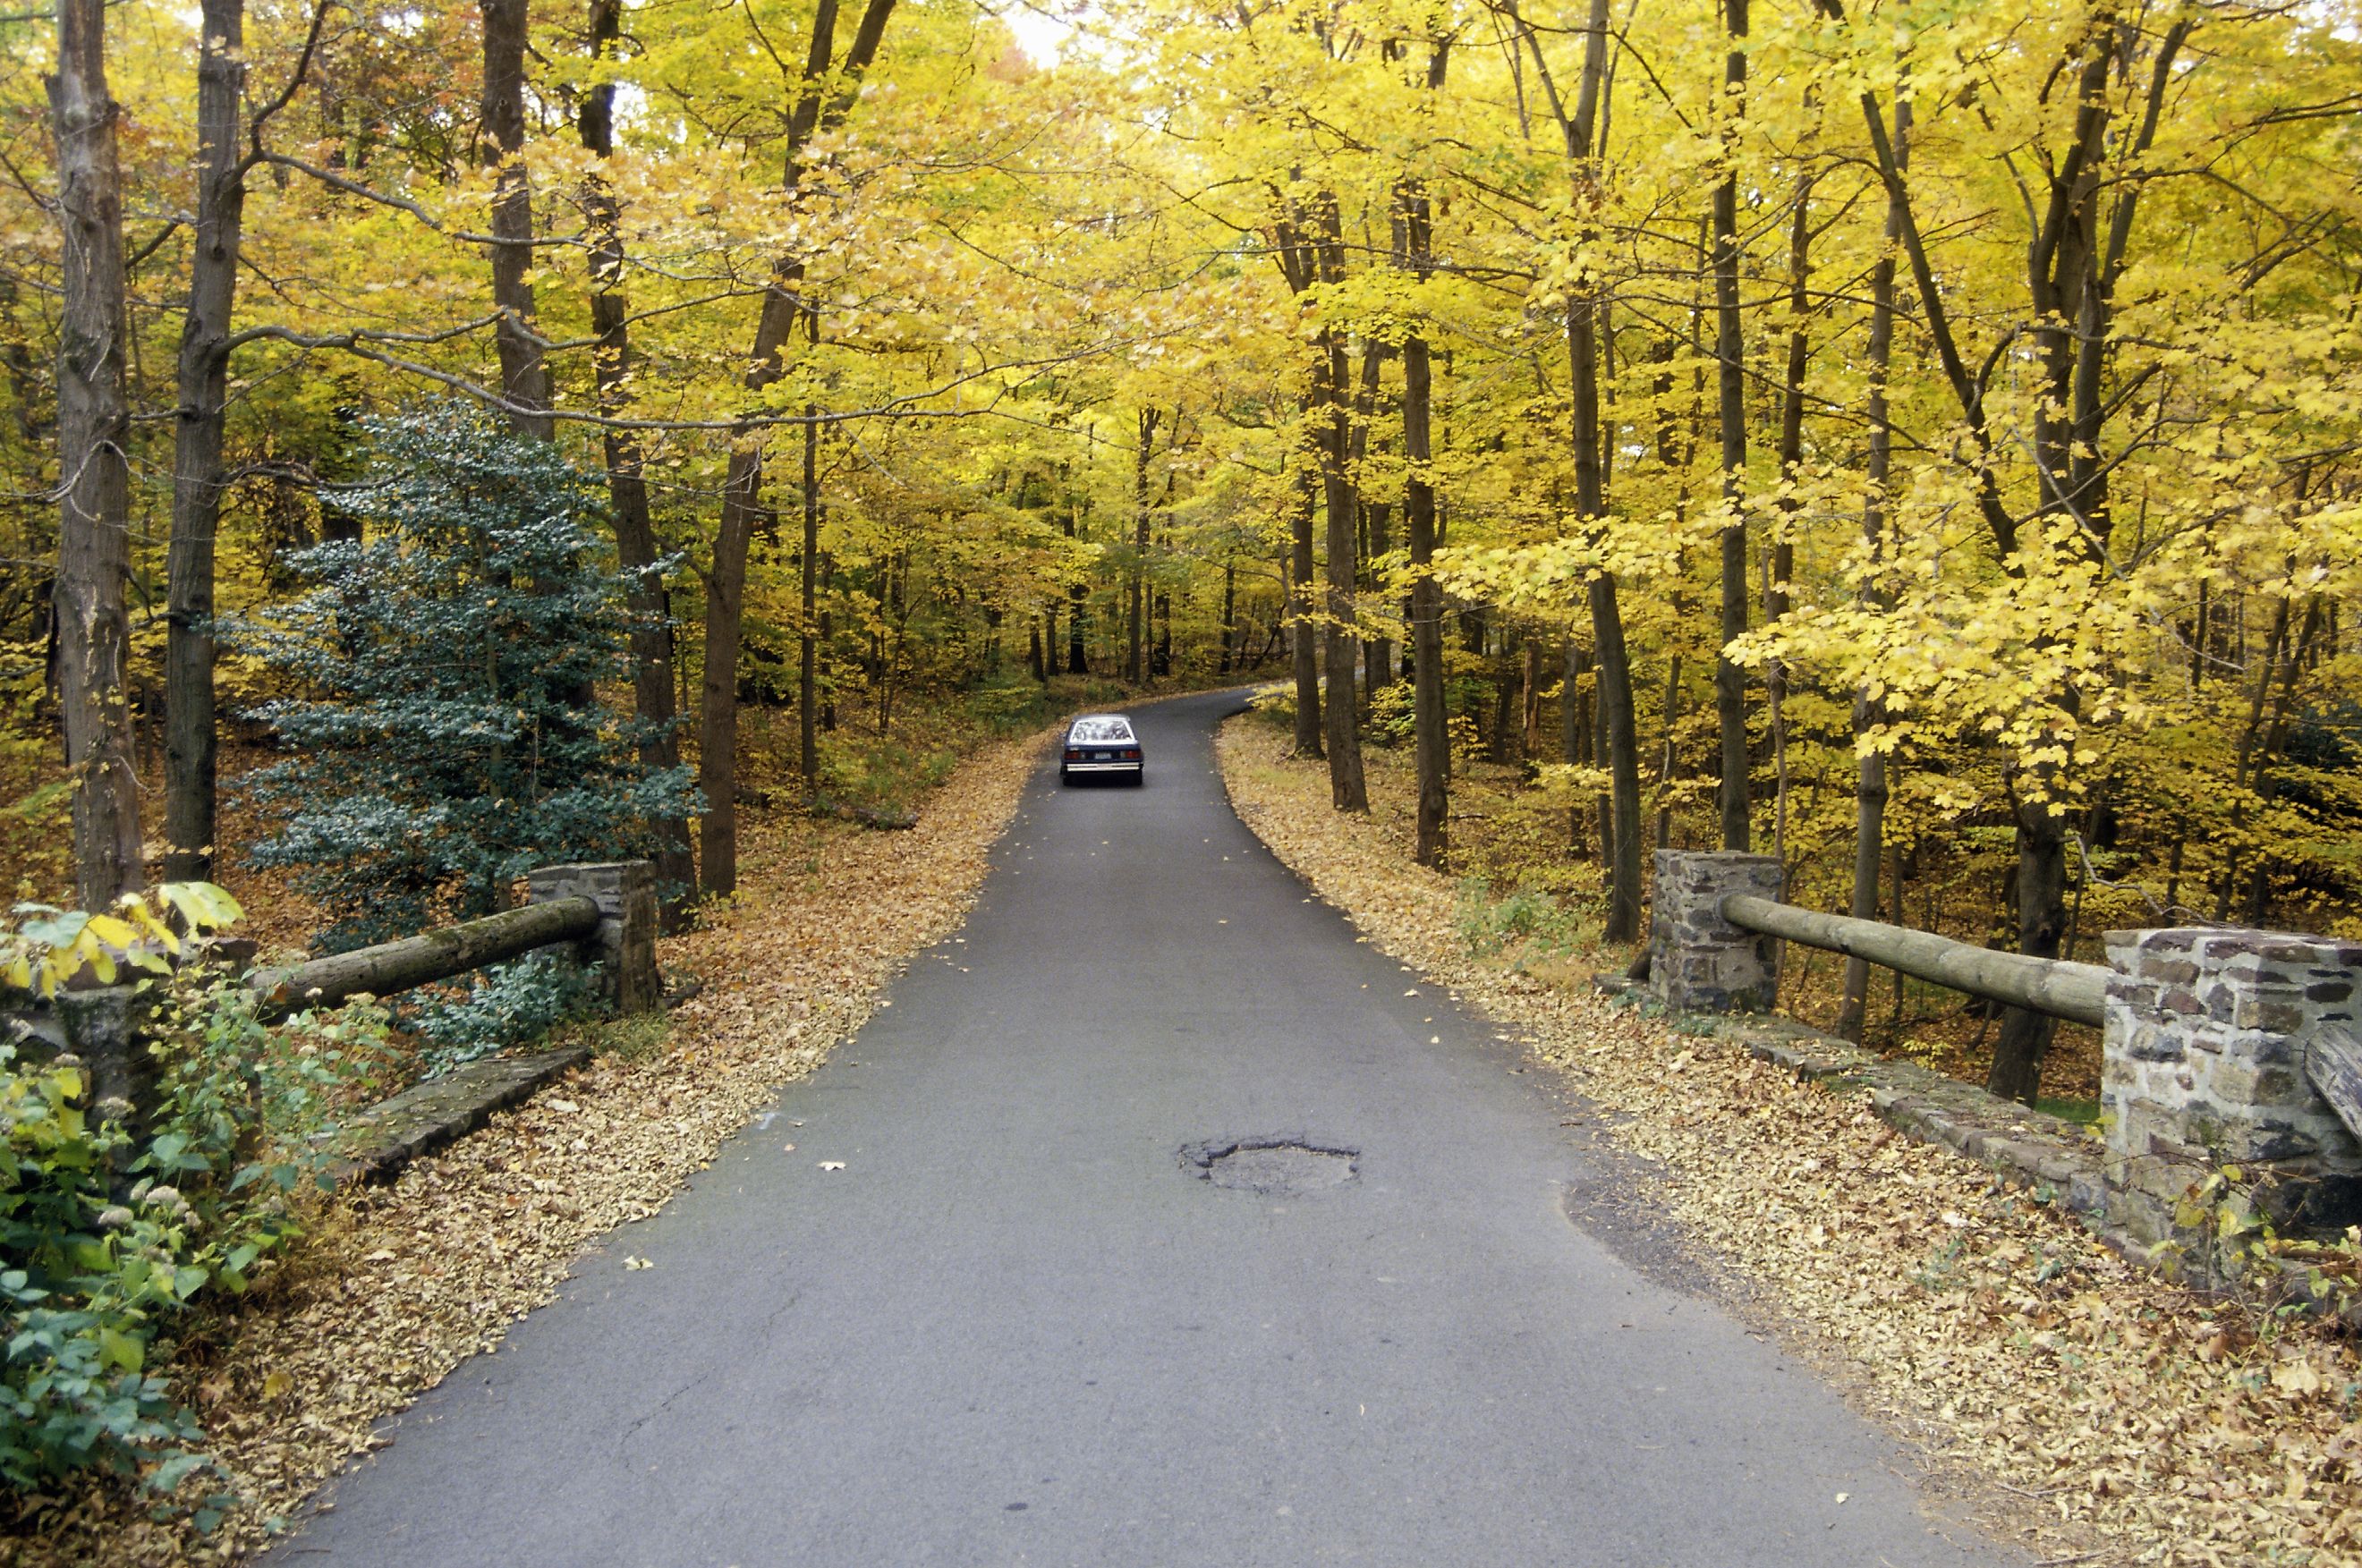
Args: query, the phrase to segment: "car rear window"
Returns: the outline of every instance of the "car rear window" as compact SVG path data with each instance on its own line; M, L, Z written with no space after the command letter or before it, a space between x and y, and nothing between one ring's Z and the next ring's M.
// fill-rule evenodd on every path
M1082 719L1075 723L1070 733L1070 740L1086 744L1129 743L1134 740L1133 732L1127 720L1120 718Z

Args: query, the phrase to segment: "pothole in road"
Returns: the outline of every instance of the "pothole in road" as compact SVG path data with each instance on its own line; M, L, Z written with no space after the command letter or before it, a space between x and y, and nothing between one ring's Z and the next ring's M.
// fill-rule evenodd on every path
M1208 1141L1185 1146L1179 1153L1184 1168L1214 1185L1269 1196L1297 1196L1334 1188L1352 1180L1356 1173L1357 1149L1317 1144L1297 1135Z

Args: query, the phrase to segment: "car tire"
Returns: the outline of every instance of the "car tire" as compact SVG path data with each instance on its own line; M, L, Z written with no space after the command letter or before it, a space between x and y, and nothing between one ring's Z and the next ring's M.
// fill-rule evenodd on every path
M1058 775L1060 785L1065 786L1071 784L1071 776L1066 767L1061 766Z

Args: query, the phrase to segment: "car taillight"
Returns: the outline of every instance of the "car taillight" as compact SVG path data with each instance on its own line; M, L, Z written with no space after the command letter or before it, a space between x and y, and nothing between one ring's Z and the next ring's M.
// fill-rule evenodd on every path
M1140 748L1124 748L1120 754L1125 760L1141 760L1142 752Z
M1078 749L1069 748L1065 751L1063 761L1071 762L1082 760L1083 753Z

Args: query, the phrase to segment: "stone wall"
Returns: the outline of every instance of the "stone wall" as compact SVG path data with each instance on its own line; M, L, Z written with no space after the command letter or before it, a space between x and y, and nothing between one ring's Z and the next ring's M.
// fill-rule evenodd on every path
M2104 1004L2103 1109L2107 1127L2103 1182L2108 1223L2132 1244L2195 1245L2203 1230L2180 1225L2185 1200L2214 1172L2235 1168L2231 1202L2251 1204L2284 1234L2336 1231L2362 1221L2362 1144L2306 1076L2307 1036L2327 1025L2352 1027L2362 1006L2362 942L2236 929L2200 927L2109 933L2105 941L2114 969ZM1771 1011L1776 1003L1777 941L1738 929L1720 916L1721 900L1737 893L1777 899L1781 879L1776 861L1755 855L1657 850L1648 993L1669 1010L1697 1014ZM1964 1124L2015 1127L2025 1110L1993 1099L1990 1115L1951 1105L1946 1114Z
M2256 1204L2283 1231L2332 1229L2362 1220L2362 1146L2307 1080L2303 1036L2321 1022L2353 1022L2362 981L2362 944L2316 937L2198 927L2108 933L2105 942L2118 975L2109 982L2102 1103L2110 1120L2108 1177L2118 1221L2147 1243L2179 1239L2175 1211L2191 1189L2221 1166L2236 1167Z
M661 984L655 947L659 913L653 864L646 861L566 864L537 869L529 873L530 902L537 904L586 895L600 906L601 926L580 947L583 961L600 964L605 998L619 1014L650 1012L661 1003Z
M1783 888L1782 866L1775 858L1744 853L1655 850L1649 985L1650 996L1672 1010L1695 1012L1770 1012L1777 1006L1777 939L1744 931L1722 918L1720 902L1732 894L1778 899Z

